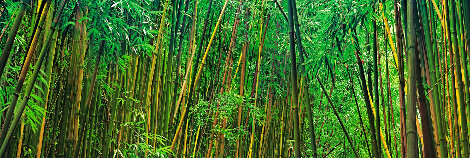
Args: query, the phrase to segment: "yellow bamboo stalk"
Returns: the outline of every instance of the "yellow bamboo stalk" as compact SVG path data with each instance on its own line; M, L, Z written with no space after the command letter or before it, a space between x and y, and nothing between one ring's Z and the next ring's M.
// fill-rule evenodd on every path
M187 85L188 74L193 71L191 67L191 63L194 56L195 49L198 46L194 45L195 39L195 34L194 36L196 22L197 20L197 8L198 0L196 0L195 4L194 8L195 7L194 11L192 28L190 29L192 29L191 34L192 32L192 38L190 43L190 48L193 46L195 47L191 49L190 50L191 54L191 60L188 62L186 71L187 71L183 85L182 92L180 94L177 105L178 104L180 104L185 90L185 86ZM169 149L173 150L174 146L176 142L175 142L183 122L183 118L181 118L178 124L178 126L172 142L171 148ZM181 114L181 116L184 116L186 110L182 110L184 111ZM189 78L189 81L191 81L191 78ZM190 91L186 92L189 93L189 92ZM193 156L194 158L194 153Z
M261 153L263 145L262 145L264 141L264 135L266 134L265 132L267 124L265 124L267 123L263 124L262 130L259 143L259 157L262 157ZM270 84L268 84L268 89L267 93L266 98L269 98L270 86ZM267 112L267 106L268 102L265 103L265 107L264 110L266 114Z
M283 138L284 122L284 114L285 106L283 106L281 117L281 129L280 138L279 153L279 157L282 158L282 154ZM314 142L316 141L315 139Z
M451 150L452 151L456 150L454 149L453 132L453 128L454 128L452 124L452 120L450 106L450 97L447 97L447 100L448 106L446 106L448 118L448 122L450 138L448 137L446 137L446 141L449 142L450 142ZM454 154L451 154L454 152L449 152L452 158L453 156L454 158Z
M150 104L151 90L154 73L156 62L157 57L156 54L159 53L159 47L161 40L162 36L163 28L165 21L169 0L166 0L165 3L163 10L163 14L162 14L160 22L159 27L156 44L154 52L152 55L151 68L148 82L146 98L146 108L145 106L147 113L147 125L146 132L149 133L150 125L150 119L151 115L150 110ZM149 142L148 137L146 137L146 143L148 144ZM146 156L148 153L148 149L146 149L145 154Z
M225 11L226 7L228 3L228 0L226 0L221 12L218 19L215 27L212 34L207 47L199 68L195 79L193 82L194 82L194 87L197 87L198 80L201 74L202 68L203 67L212 43L218 28L220 24L220 22ZM172 142L171 149L172 150L173 150L177 136L182 125L183 119L182 117L178 126L176 131L177 131ZM183 115L184 117L184 112Z
M43 113L43 114L41 126L39 136L39 140L37 148L36 158L40 158L41 156L42 146L44 133L45 129L46 119L46 112ZM50 88L49 90L50 84L50 78L47 84L47 88L48 87L46 92L45 105L44 110L47 111L49 100L49 94ZM55 39L58 35L58 33L56 32L53 34L54 42L51 43L51 48L55 48L56 42L55 43L56 39ZM54 56L52 56L50 60L53 60L54 58ZM56 50L52 50L50 51L54 51ZM55 54L54 52L53 54Z
M252 154L254 141L254 137L255 133L254 134L255 130L255 122L253 119L252 124L252 131L250 137L250 141L249 150L248 157L251 158L252 158Z
M18 143L17 149L17 153L16 157L19 158L21 157L22 147L23 140L24 134L24 125L25 125L24 121L21 121L20 133L20 137ZM24 119L24 112L22 116Z
M382 130L381 128L379 129L381 140L381 141L385 149L387 157L390 158L391 158L391 155L386 142L385 143L385 138ZM375 111L373 102L371 98L370 99L371 94L368 89L369 97L369 99L371 106L374 117L375 118L376 118L376 121L381 121L374 116L376 116L376 111ZM417 122L417 126L419 125Z
M196 138L194 148L192 155L192 157L195 157L195 153L197 149L197 144L200 131L201 127L201 125L199 125L198 128L196 135Z
M228 0L226 0L221 12L219 16L215 27L210 39L207 47L204 54L203 58L201 62L201 64L198 70L194 85L194 87L197 87L197 82L201 74L202 69L204 65L206 59L211 46L216 33L218 28L220 24L220 22L226 9L227 3L228 5Z
M38 143L36 157L39 158L40 158L42 146L43 137L45 125L46 116L44 111L44 117L43 115L42 122L39 137L39 141ZM49 11L44 10L47 9L49 9L50 5L50 1L46 1L46 6L45 6L41 16L41 18L46 18L47 15ZM47 110L48 98L48 92L47 92L46 97L45 110ZM57 36L57 33L55 33L52 37ZM56 43L57 42L53 42L52 45L55 45ZM50 82L49 82L47 87L51 86L50 85ZM34 47L35 43L34 45L31 45L30 48L33 47ZM36 30L35 37L37 32L38 33L40 33ZM52 46L50 47L54 47L56 46ZM49 91L49 87L48 89L47 91ZM52 8L51 11L52 13ZM36 41L37 43L37 38ZM55 50L50 50L53 51Z
M189 48L189 53L187 54L191 54L191 56L188 61L186 65L186 71L182 87L178 99L175 109L179 109L183 96L184 93L185 95L188 79L188 77L191 71L192 67L192 62L194 55L195 50L193 46L195 38L194 34L195 28L195 24L196 20L193 19L192 31L190 36L191 38ZM174 114L173 115L172 119L176 118L176 117L178 110L175 110ZM174 120L170 121L173 122L173 121Z
M42 0L38 0L37 5L38 6L40 6L42 2ZM37 7L37 11L35 12L39 13L40 9L40 7Z
M83 18L85 13L80 9L77 16L78 16L76 23L76 25L78 24L79 41L78 50L80 54L78 60L79 63L78 68L78 72L77 91L77 95L75 103L75 107L77 108L77 113L78 113L80 109L80 105L82 98L81 94L83 89L82 85L83 81L84 71L84 60L86 51L87 43L86 20L84 20L80 22L79 20ZM74 126L75 124L74 133L74 148L76 148L77 142L78 144L79 124L79 115L74 115Z
M398 69L397 64L398 66L398 59L397 54L393 40L391 34L387 18L386 17L382 8L383 8L383 7L382 3L379 3L380 8L382 11L381 10L383 20L384 22L386 33L388 38L389 44L392 50L393 54L393 55L395 62L393 65Z
M239 69L242 58L242 54L240 54L240 56L238 60L237 67L236 69L234 78L236 78L236 75ZM233 86L235 86L234 84Z
M435 1L436 0L431 0L433 6L435 11L436 11L437 14L440 22L441 22L442 27L444 27L445 24L443 20L443 17L440 11L439 10L439 9Z
M187 136L188 128L189 120L187 120L186 125L184 137L184 142L182 156L183 154L183 158L186 158L186 151L187 147L186 149L187 143Z

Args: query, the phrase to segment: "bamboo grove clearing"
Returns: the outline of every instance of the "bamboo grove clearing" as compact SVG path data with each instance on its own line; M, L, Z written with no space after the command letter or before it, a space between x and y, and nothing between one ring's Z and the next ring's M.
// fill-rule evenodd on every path
M470 0L44 0L0 0L0 122L0 157L178 157L231 157L235 158L270 157L352 157L469 158L470 85L468 73L470 53Z

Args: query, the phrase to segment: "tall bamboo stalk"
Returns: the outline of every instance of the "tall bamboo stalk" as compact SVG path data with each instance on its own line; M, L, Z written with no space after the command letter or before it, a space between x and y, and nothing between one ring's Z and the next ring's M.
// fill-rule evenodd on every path
M375 120L375 125L376 131L375 129L376 134L378 155L377 157L381 157L382 153L381 149L380 140L381 140L379 132L381 128L380 125L380 111L379 106L380 108L379 99L379 93L378 88L379 82L378 84L379 78L378 58L378 45L377 24L375 20L373 20L373 27L374 31L373 36L373 65L374 77L373 82L374 98L375 111L376 111L375 115L376 121ZM372 94L371 90L373 89L369 89Z
M27 88L25 92L25 96L17 112L13 117L13 121L10 126L10 121L4 123L4 126L8 126L2 129L2 135L6 135L3 141L2 139L2 146L0 150L0 156L3 156L8 146L11 136L14 131L26 105L30 97L34 83L36 80L41 66L44 59L46 55L46 51L49 51L50 47L49 46L52 40L52 36L55 31L63 9L65 4L69 0L63 0L57 16L54 21L51 27L51 30L46 37L46 41L43 46L41 50L40 56L34 70L33 74L30 79L28 83ZM16 91L15 95L14 100L17 100L20 91L25 77L20 77L15 91ZM12 102L9 109L13 110L16 106L16 102ZM11 116L7 115L7 120L11 120L13 112L11 112ZM21 76L26 76L26 69L23 73L25 74Z
M363 64L363 62L359 56L359 52L360 46L359 48L358 40L355 31L353 35L355 47L356 48L355 53L356 58L359 69L359 76L361 81L363 96L367 111L369 126L371 135L372 153L372 157L376 157L377 158L379 157L377 143L375 130L374 125L374 116L372 111L370 98L369 95L367 88L367 84L366 82Z
M469 155L468 133L467 118L465 112L466 103L465 100L465 94L463 89L464 85L462 81L461 59L460 52L458 48L457 32L456 23L457 19L458 21L456 14L457 14L455 5L456 5L455 1L451 0L449 6L449 12L450 14L449 19L451 20L452 34L452 39L451 48L449 49L453 48L451 55L453 51L454 55L455 73L456 81L458 85L459 86L455 85L459 96L458 101L460 109L461 132L460 132L462 136L461 141L463 148L463 157L468 157ZM458 109L453 109L456 110Z
M288 3L288 12L289 34L290 51L291 65L291 73L292 95L292 104L294 115L293 113L294 127L294 139L295 143L294 146L295 152L295 156L298 158L303 157L301 156L300 145L300 140L299 119L298 108L299 110L298 103L298 96L297 75L297 66L296 62L295 43L294 36L295 32L294 27L294 9L297 6L293 6L295 0L289 0Z
M403 57L403 31L401 22L402 22L400 13L401 13L400 9L398 6L399 1L395 0L394 4L395 18L396 41L397 47L397 64L399 80L399 90L400 112L400 139L401 143L400 147L400 153L401 157L405 157L406 155L406 138L405 134L406 130L405 131L406 125L405 117L406 113L405 100L405 85L403 63L404 62Z
M295 0L292 1L294 7L293 10L293 15L295 27L295 37L297 37L296 43L300 54L299 56L301 68L302 76L302 84L303 94L302 98L304 101L302 102L307 110L307 114L310 140L311 139L312 140L311 144L311 148L313 153L312 157L315 158L317 157L317 149L315 139L316 141L314 125L313 123L312 106L310 102L309 89L308 82L309 84L309 80L308 74L305 68L305 64L304 57L306 54L305 50L302 44L302 39L300 33L300 22L299 24L297 9Z
M328 94L327 93L323 85L318 77L318 76L316 77L321 87L323 92L327 98L328 101L332 108L333 108L335 116L337 117L338 121L339 122L342 129L347 138L350 145L356 157L357 158L359 158L359 156L357 152L354 147L354 145L351 138L350 138L349 134L345 128L343 123L339 116L339 115ZM377 112L378 114L378 111Z
M435 67L434 54L431 42L430 29L428 19L427 8L425 0L421 0L417 3L419 3L420 12L422 17L423 28L425 39L426 51L430 76L430 85L432 86L436 84L436 75L435 77L436 72ZM440 153L439 151L441 157L446 157L447 155L447 144L445 139L445 135L441 119L442 114L440 109L439 90L438 88L431 88L430 90L432 95L431 96L432 99L430 100L431 104L434 104L434 110L436 114L436 120L439 142L436 146L440 149Z
M418 143L417 128L415 123L416 121L416 111L417 113L416 104L417 100L416 85L418 72L416 64L417 61L416 40L415 19L417 15L416 0L408 0L407 5L407 29L406 29L408 60L407 59L408 65L408 72L409 76L408 81L408 91L406 111L406 125L407 157L413 158L417 158L419 154L418 147Z
M21 23L21 21L24 15L26 7L29 2L30 1L26 0L21 3L11 30L9 33L5 46L0 57L0 76L2 76L7 62L7 60L10 54L11 48L12 50L14 40L15 40L18 29ZM3 141L4 137L3 134L0 140L1 141ZM3 132L3 127L2 130Z

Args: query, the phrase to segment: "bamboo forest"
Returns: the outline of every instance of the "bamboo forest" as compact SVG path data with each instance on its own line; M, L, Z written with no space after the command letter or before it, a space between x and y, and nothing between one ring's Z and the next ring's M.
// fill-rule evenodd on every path
M322 158L470 158L469 126L470 118L470 0L0 0L0 158L96 158L135 158L139 157L172 158L299 158L303 157Z

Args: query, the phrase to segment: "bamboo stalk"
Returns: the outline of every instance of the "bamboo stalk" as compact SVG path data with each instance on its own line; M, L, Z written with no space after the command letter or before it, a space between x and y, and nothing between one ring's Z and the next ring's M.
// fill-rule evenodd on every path
M327 99L329 103L333 109L335 115L338 120L343 131L346 136L351 147L356 157L357 158L359 158L359 156L355 148L354 147L354 143L353 145L352 140L349 135L349 134L345 128L343 123L338 113L329 96L328 96L326 91L322 83L318 77L317 75L316 78L320 85L323 91L323 92L327 98ZM377 112L378 114L378 111Z
M10 32L9 30L9 34L4 48L0 57L0 76L2 76L7 62L7 60L10 54L11 48L12 50L14 40L15 40L18 29L25 11L27 3L30 1L26 0L21 3L16 16L15 21L12 27ZM3 133L0 141L3 141L4 137ZM2 130L3 132L3 127Z

